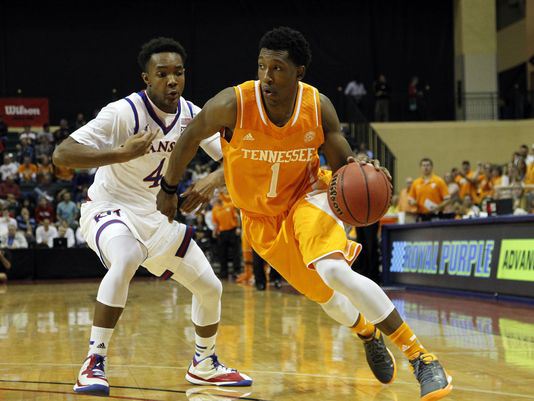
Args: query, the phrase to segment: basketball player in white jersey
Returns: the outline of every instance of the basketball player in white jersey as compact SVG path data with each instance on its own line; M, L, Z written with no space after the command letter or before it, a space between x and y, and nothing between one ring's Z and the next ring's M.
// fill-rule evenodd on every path
M195 328L195 355L186 375L187 380L195 384L226 386L249 386L253 382L249 377L221 364L215 353L215 342L220 316L222 286L204 255L193 239L193 228L168 219L156 209L156 195L160 188L160 181L167 168L167 159L181 133L200 109L181 97L185 81L184 71L185 51L179 43L169 38L155 38L144 45L138 57L146 90L132 94L103 108L95 119L76 131L56 148L53 159L55 164L75 168L98 168L93 185L89 189L87 202L82 205L80 223L83 236L108 270L100 285L98 292L88 354L82 366L74 388L75 392L109 396L109 386L104 369L111 336L126 303L129 284L140 264L155 275L176 280L192 292L192 318ZM202 147L215 161L222 157L218 133L203 142ZM225 181L222 174L215 173L203 179L203 186L220 185Z

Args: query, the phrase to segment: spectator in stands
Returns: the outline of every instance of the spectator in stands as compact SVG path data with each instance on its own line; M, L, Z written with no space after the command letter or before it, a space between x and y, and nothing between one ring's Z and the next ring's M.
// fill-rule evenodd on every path
M39 200L38 205L35 210L35 219L38 224L43 224L44 220L55 221L55 212L49 201L46 197L41 197Z
M16 200L21 198L21 193L19 185L15 183L14 179L10 176L8 176L4 182L0 182L0 198L5 199L7 198L8 194L14 194Z
M411 80L408 87L408 109L409 115L411 120L417 121L421 120L422 115L421 114L421 108L422 104L423 92L419 90L418 86L419 82L419 78L415 75Z
M359 145L358 149L357 154L361 154L366 156L370 159L374 158L373 157L373 153L370 149L369 151L367 144L365 142L361 142Z
M35 143L37 136L37 134L31 130L31 126L27 125L28 126L24 126L22 131L21 132L19 138L21 142L23 139L27 139L29 143L31 145Z
M47 139L48 143L53 143L54 141L54 137L52 133L50 131L50 126L48 123L44 123L43 126L42 131L40 131L37 135L37 139L38 143L40 141L42 137L45 137Z
M344 93L347 98L351 100L358 109L362 110L363 100L367 93L364 85L356 74L351 81L347 84L344 90Z
M457 178L457 182L460 188L459 196L461 200L467 195L469 195L473 201L478 202L477 189L479 173L482 166L481 162L478 163L478 168L474 173L471 169L470 162L466 160L462 162L462 167L458 174Z
M34 161L35 157L35 150L33 146L30 142L28 138L24 138L20 140L20 143L16 145L17 153L17 160L19 163L23 163L25 158L29 157L32 162Z
M56 216L59 220L63 220L67 222L68 226L72 227L76 225L76 221L78 214L78 208L76 204L71 200L71 192L65 192L62 197L63 200L57 205Z
M59 127L53 134L56 145L58 145L65 139L70 135L70 132L67 119L63 118L60 120L60 124Z
M413 177L407 177L405 182L406 186L400 191L399 196L399 209L398 207L400 213L399 218L400 223L406 222L407 223L415 222L417 211L417 206L410 204L410 198L409 193L412 185L413 185ZM401 216L404 212L404 217Z
M34 231L36 227L36 223L35 219L31 217L29 209L25 207L21 209L20 214L16 218L18 229L22 231L24 234L28 243L32 245L35 241L34 235Z
M4 203L4 207L8 210L10 215L12 216L16 216L18 210L20 205L15 196L13 193L8 193L6 198L6 202Z
M492 198L495 194L495 187L505 185L503 182L503 170L501 166L492 166L491 173L491 180L493 189L492 196Z
M42 182L42 177L46 174L48 174L51 178L54 172L54 167L50 161L50 157L47 155L42 155L39 160L39 162L37 166L37 182L40 183Z
M23 161L23 164L20 166L18 171L21 184L24 183L35 183L36 181L37 170L37 165L34 164L29 156L26 156Z
M18 216L21 212L23 208L27 208L30 213L30 216L34 216L35 208L32 198L28 197L27 198L23 198L20 207L19 211L17 213Z
M54 173L57 181L62 184L68 184L70 185L74 177L74 169L66 167L60 166L54 166Z
M395 194L396 195L393 195L391 199L391 203L387 210L386 215L387 216L397 216L399 212L399 196Z
M10 153L4 155L4 162L0 168L1 177L2 181L4 181L10 176L14 179L18 179L18 172L19 164L14 161L13 160L13 155Z
M519 158L516 164L518 171L520 180L523 180L527 172L527 168L526 159L522 157L520 158Z
M17 227L16 223L14 224L8 224L8 232L5 234L0 236L0 247L5 248L11 249L28 248L28 243L24 235L21 231L17 231Z
M76 130L88 123L86 121L84 115L82 112L78 113L76 119L74 123L74 129Z
M69 227L69 225L67 221L63 220L59 222L58 229L58 238L66 238L67 240L67 248L71 248L75 246L75 237L73 229Z
M456 210L454 204L455 202L459 201L459 190L460 190L459 186L454 179L452 172L447 172L444 177L445 182L447 186L450 198L450 203L445 206L443 210L443 218L455 218Z
M527 203L527 209L531 207L533 200L534 202L534 163L531 163L528 167L527 173L525 176L524 181L524 185L526 189Z
M2 211L2 217L0 217L0 236L5 235L7 235L9 225L16 225L17 224L15 219L9 215L9 211L8 210L4 208Z
M80 248L84 248L87 247L87 244L85 239L82 234L81 229L79 226L76 230L75 235L76 242L76 246Z
M54 200L57 189L57 185L52 180L52 176L46 173L40 176L40 181L34 189L35 194L36 193L38 198L45 197L49 202L53 202Z
M53 248L53 239L58 237L58 232L55 226L51 225L49 219L44 219L43 224L38 226L36 230L36 241L37 247L46 248Z
M480 203L483 199L487 198L491 198L493 194L493 183L491 169L492 171L492 166L488 163L484 163L482 170L479 177L478 189L477 196L477 203Z
M527 167L528 166L532 166L530 165L534 164L534 144L532 144L530 151L526 158Z
M419 215L419 220L424 221L429 221L436 217L441 213L443 209L450 201L447 185L443 179L433 173L433 163L431 159L427 158L423 158L420 162L420 166L422 174L420 178L416 179L411 187L409 195L410 197L410 204L417 206L417 210Z
M463 211L462 213L464 218L468 218L479 217L480 215L480 209L477 205L473 204L473 202L470 196L466 195L463 199L463 205L462 203Z
M35 155L37 160L38 160L43 157L41 156L46 156L50 157L52 155L54 148L53 144L49 140L46 136L42 136L38 139L37 143L38 142L35 146Z
M212 210L212 217L214 225L214 234L218 241L218 258L220 265L220 273L219 277L222 279L228 278L228 260L230 249L232 252L233 272L236 277L240 271L241 263L240 240L240 230L237 212L232 202L224 203L221 199L217 199Z
M389 108L391 89L387 82L384 74L380 74L378 80L374 83L375 105L375 121L389 121Z

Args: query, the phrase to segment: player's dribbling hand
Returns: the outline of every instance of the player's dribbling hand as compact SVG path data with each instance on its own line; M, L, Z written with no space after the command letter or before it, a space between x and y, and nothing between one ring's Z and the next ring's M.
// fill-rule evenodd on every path
M391 181L392 179L391 175L387 168L380 166L380 161L377 159L371 159L367 156L362 154L358 154L357 156L349 156L347 159L347 163L357 162L361 164L369 164L373 165L376 170L382 170L389 180Z
M152 131L147 127L145 130L141 131L135 135L129 137L122 146L122 151L130 161L131 160L137 158L146 154L150 149L152 143L161 133L160 129Z
M159 211L168 218L169 224L173 221L177 211L178 198L176 194L169 194L160 189L157 195L156 202L158 212Z

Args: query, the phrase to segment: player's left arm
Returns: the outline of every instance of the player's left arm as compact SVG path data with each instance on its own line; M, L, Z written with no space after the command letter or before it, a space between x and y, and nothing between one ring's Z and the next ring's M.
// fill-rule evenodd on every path
M322 94L320 94L321 112L322 125L325 141L322 146L322 150L325 156L327 161L333 172L337 171L340 168L347 163L350 157L355 157L351 148L341 131L340 123L336 112L330 100Z
M340 122L334 107L329 98L320 93L322 127L324 133L325 141L322 146L322 150L325 155L327 161L333 172L335 172L340 168L349 162L357 161L361 163L372 163L376 169L382 169L391 180L391 177L387 169L380 167L380 163L377 159L369 160L367 157L363 158L357 158L354 154L350 146L341 130Z

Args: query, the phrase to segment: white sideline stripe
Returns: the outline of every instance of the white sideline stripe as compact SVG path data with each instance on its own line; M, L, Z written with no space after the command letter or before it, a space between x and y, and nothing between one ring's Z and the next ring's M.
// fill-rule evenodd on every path
M247 370L247 372L260 374L283 375L324 378L331 379L339 379L357 381L370 382L377 383L376 379L366 378L361 378L349 376L330 375L306 373L256 370ZM455 385L453 380L454 391L462 391L476 393L518 397L524 399L530 399L534 400L534 395L527 395L523 394L488 390L474 388ZM120 368L136 368L175 369L186 369L190 366L174 366L142 365L119 365L113 364L113 369ZM0 365L19 366L80 366L80 364L27 363L18 363L0 362ZM412 381L408 382L397 379L394 383L403 385L416 386L416 382ZM20 376L20 372L16 374Z

